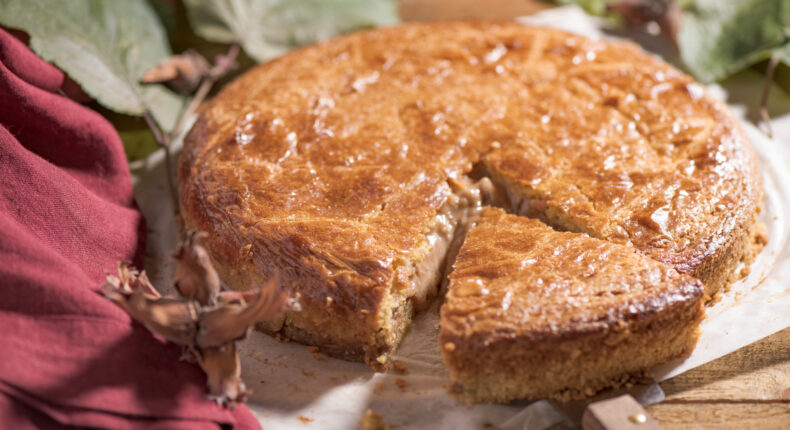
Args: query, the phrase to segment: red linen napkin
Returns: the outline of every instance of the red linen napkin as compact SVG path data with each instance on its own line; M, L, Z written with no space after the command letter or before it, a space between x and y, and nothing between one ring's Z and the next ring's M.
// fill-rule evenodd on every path
M97 293L106 269L114 272L117 260L129 260L140 266L144 249L145 223L134 202L130 176L120 139L111 125L98 114L58 94L65 78L62 72L36 56L16 39L0 28L0 429L89 427L119 429L174 429L261 428L243 404L233 410L223 409L205 398L205 377L196 365L179 361L180 348L156 339L114 304Z

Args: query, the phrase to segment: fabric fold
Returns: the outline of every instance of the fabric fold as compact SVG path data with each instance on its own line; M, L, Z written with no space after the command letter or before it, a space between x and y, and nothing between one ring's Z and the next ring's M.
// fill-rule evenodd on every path
M145 222L134 201L131 179L120 138L110 123L98 114L58 93L65 80L63 73L34 55L24 44L0 28L0 329L0 422L4 428L62 428L85 427L121 429L165 428L172 429L260 428L244 404L231 411L206 399L205 377L196 364L179 361L180 348L155 338L115 305L102 297L98 291L107 270L113 272L119 259L141 266L146 234Z

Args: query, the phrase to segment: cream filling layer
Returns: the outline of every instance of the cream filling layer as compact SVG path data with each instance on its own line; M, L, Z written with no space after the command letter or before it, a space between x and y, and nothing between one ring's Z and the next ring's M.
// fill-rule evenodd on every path
M436 295L451 268L470 226L476 219L479 212L483 205L498 204L501 197L500 192L486 176L475 183L465 176L460 179L450 179L449 184L453 193L438 212L432 226L426 234L427 245L429 249L421 260L414 265L414 271L410 279L412 295L416 309L424 309L432 297Z

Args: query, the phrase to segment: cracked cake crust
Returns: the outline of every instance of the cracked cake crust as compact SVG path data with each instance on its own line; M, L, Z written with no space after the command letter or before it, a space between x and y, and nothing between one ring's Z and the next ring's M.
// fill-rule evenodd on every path
M415 270L433 249L429 239L439 215L457 193L453 186L478 166L510 195L514 212L543 219L555 228L579 232L636 248L640 252L703 280L711 296L725 283L746 250L762 193L754 152L744 134L723 104L713 99L692 79L630 44L595 41L556 30L509 23L464 22L405 25L356 33L300 49L253 69L227 86L203 111L186 139L179 167L180 202L185 226L209 232L206 245L224 281L233 289L248 289L278 274L303 309L261 324L263 330L317 346L333 355L383 366L408 327L417 293L412 284ZM438 285L428 286L427 296L435 295Z

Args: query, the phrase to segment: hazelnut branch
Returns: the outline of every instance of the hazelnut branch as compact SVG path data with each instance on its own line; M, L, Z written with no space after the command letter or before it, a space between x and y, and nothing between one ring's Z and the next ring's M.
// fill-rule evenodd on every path
M155 289L144 271L140 272L125 262L118 263L117 275L107 274L107 282L100 288L105 297L119 305L134 319L144 325L150 332L184 348L182 359L197 362L206 373L209 391L208 396L219 404L232 406L244 400L248 393L241 377L241 367L236 342L247 337L253 325L258 321L276 318L289 308L293 308L276 279L250 292L221 291L219 278L205 250L198 242L205 234L192 231L173 257L179 260L174 285L180 295L164 297Z

